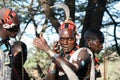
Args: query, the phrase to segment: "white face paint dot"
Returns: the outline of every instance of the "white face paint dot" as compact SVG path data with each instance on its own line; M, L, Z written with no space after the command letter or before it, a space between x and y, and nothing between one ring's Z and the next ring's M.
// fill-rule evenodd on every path
M66 30L62 33L64 34L68 34L68 31Z
M16 25L13 23L11 24L3 24L3 27L7 29L11 28Z

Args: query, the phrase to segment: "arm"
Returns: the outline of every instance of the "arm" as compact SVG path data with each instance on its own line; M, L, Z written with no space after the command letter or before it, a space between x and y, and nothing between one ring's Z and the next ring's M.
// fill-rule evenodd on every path
M74 71L76 72L80 70L78 69L80 69L86 65L86 64L90 64L91 63L91 59L90 55L89 55L87 50L85 49L87 48L82 48L84 49L80 50L80 53L79 51L77 58L76 56L77 60L76 61L72 61L72 63L71 63L63 58L59 57L58 57L53 61L59 68L63 68L61 67L62 63L63 63L67 65L69 67ZM50 53L52 53L51 51Z
M56 80L56 65L53 63L51 63L48 74L47 73L46 80Z
M78 71L80 69L80 66L79 66L81 62L81 61L77 61L73 64L65 60L65 59L58 56L58 54L52 50L50 48L47 43L46 40L42 37L42 35L39 36L39 38L35 38L34 43L33 43L35 46L38 47L39 49L44 50L53 59L53 61L58 67L62 69L61 62L65 64L68 66L74 71ZM87 57L85 57L87 54L85 55L83 54L84 55L83 58L85 61L86 62ZM81 55L80 56L81 56ZM81 57L80 58L81 58Z

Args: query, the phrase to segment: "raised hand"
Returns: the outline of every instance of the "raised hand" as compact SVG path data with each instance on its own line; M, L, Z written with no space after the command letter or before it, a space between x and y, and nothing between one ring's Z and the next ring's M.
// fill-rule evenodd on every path
M38 48L45 51L46 53L50 48L48 45L48 44L44 38L43 39L43 34L40 34L39 37L36 37L33 42L33 45Z
M60 46L59 41L58 41L54 42L54 43L52 47L53 51L57 52L55 53L60 53Z

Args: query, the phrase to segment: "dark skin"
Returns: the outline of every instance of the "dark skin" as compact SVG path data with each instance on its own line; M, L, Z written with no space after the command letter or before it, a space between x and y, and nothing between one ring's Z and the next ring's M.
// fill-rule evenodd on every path
M12 44L12 47L14 55L13 67L12 72L12 80L30 80L28 74L24 68L23 66L27 58L27 48L26 44L20 41L16 41L16 44L15 42L13 46Z
M75 35L73 31L74 30L69 29L65 28L67 29L64 29L59 32L60 38L60 40L59 41L64 53L65 54L70 52L75 46L76 42ZM81 66L80 65L81 61L78 60L73 63L71 63L63 58L61 57L59 57L54 60L55 65L57 65L61 70L62 68L60 64L60 62L62 62L69 66L73 71L78 72L80 70ZM51 50L52 51L48 45L46 41L42 36L41 33L39 37L40 38L35 38L33 43L34 45L35 46L42 50L43 50L49 55L51 54L47 52L49 51L47 50ZM90 56L85 49L84 51L80 52L78 56L80 58L81 58L86 62L90 61ZM54 80L55 79L55 75L52 74L47 76L50 76L49 80L50 80L51 77L51 80ZM56 54L55 52L54 54Z
M62 30L61 30L59 34L60 34L60 40L59 41L64 52L65 53L63 54L68 53L74 48L76 41L75 37L73 32L69 29L66 30L66 29Z
M102 44L101 41L98 39L94 40L88 40L88 43L87 43L90 48L91 49L93 53L98 53L102 50L103 46L103 42Z
M7 44L5 45L9 46L11 45L7 43L10 43L8 42L9 38L15 38L20 30L20 22L18 17L16 13L15 14L15 11L13 15L13 11L9 10L11 9L5 8L1 8L0 11L0 20L2 20L2 22L0 24L0 37L2 38L1 42L3 43L1 44ZM11 59L14 57L10 56L10 63L11 62L13 61ZM9 53L12 54L12 50L10 48ZM10 67L10 68L14 68L12 67L14 66ZM12 17L10 17L11 14ZM9 56L9 54L6 55ZM7 24L7 28L6 26Z

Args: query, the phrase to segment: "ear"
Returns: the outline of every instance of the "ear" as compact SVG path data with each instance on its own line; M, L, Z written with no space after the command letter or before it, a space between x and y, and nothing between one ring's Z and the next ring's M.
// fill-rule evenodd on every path
M15 51L14 54L14 56L16 56L18 52Z
M88 42L88 47L91 47L92 43L92 41L90 39Z

